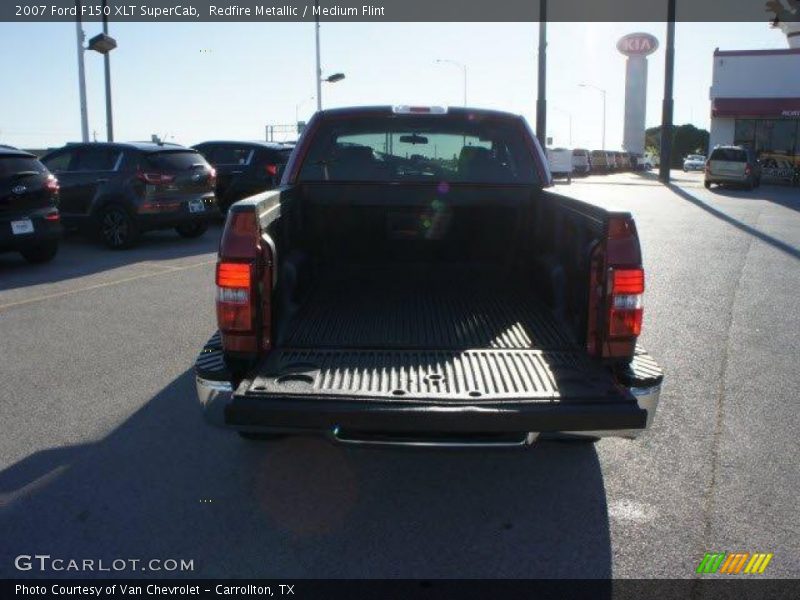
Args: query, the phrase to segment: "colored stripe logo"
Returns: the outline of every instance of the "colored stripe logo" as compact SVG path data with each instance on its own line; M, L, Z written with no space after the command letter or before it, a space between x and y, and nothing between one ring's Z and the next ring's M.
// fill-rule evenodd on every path
M753 553L706 553L697 568L695 573L702 574L711 574L715 573L728 574L759 574L763 573L773 557L773 553Z

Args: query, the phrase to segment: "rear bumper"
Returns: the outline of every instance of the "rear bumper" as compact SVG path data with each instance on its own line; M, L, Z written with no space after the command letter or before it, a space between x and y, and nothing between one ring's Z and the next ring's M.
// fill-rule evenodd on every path
M59 240L62 235L63 229L60 221L49 221L44 218L44 213L52 211L49 209L44 211L22 216L8 217L4 216L0 217L0 251L12 251L36 246L46 242ZM33 224L34 232L25 234L13 234L11 222L21 219L30 219Z
M171 201L152 202L149 206L138 206L136 217L141 229L161 229L174 227L181 224L200 222L207 222L220 216L220 213L215 195L209 195L186 198L175 202ZM188 203L192 200L203 200L204 210L200 212L190 212Z
M607 402L600 398L574 402L516 402L501 401L477 405L416 402L412 399L389 400L305 395L280 397L234 392L225 372L224 363L212 337L195 365L197 394L207 422L213 425L251 433L308 433L324 435L338 442L383 443L373 441L383 436L392 440L403 439L484 439L488 436L517 436L521 443L503 445L525 445L542 433L553 435L635 438L652 425L658 405L662 376L657 365L641 350L640 371L630 370L629 401ZM401 445L421 445L418 441Z

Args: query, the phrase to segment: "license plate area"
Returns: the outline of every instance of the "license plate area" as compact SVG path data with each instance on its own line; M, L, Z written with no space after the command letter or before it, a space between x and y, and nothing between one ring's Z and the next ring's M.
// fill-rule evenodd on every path
M34 232L34 227L33 223L31 219L23 219L11 221L11 227L13 235L18 235L29 234Z
M205 203L201 200L190 200L188 203L188 208L190 213L200 213L204 212L205 208Z

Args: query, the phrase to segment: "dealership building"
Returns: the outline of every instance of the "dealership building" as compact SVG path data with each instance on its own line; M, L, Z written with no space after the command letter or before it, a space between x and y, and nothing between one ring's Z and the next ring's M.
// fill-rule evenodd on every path
M800 165L800 48L791 48L764 50L715 50L714 55L712 85L710 92L711 112L710 149L717 145L744 145L753 148L763 165L763 179L768 180L790 180L795 165Z

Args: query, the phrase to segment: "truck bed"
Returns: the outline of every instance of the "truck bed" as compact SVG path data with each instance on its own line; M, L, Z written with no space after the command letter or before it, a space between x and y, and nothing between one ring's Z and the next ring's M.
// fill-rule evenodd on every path
M411 399L416 402L477 404L501 401L549 402L593 398L623 399L607 371L588 360L562 324L535 297L534 290L510 280L507 274L486 272L473 265L469 268L412 266L397 268L345 268L318 280L290 320L282 341L257 368L246 385L250 394L285 397L294 395L330 397L343 396L384 401Z
M574 350L576 345L563 325L559 324L547 308L536 300L534 290L509 280L503 274L476 267L433 267L422 265L408 265L401 268L350 267L327 276L316 284L291 320L283 346L293 348L337 348L425 350L506 349Z

